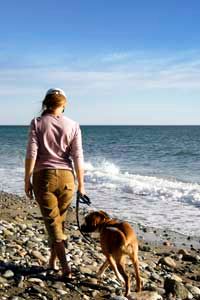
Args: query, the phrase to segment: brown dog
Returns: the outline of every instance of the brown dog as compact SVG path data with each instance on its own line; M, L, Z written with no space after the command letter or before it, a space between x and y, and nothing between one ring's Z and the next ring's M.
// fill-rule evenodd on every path
M109 216L103 211L96 211L88 214L85 218L85 223L81 227L82 232L91 232L98 231L100 234L100 241L102 249L103 254L106 256L106 260L100 268L98 274L100 277L108 267L110 265L115 273L119 280L125 282L125 296L128 296L130 293L130 279L125 270L125 259L128 254L133 263L135 269L136 281L136 291L141 291L141 281L139 272L138 251L138 243L137 238L132 228L128 222L121 222L118 220L109 218Z

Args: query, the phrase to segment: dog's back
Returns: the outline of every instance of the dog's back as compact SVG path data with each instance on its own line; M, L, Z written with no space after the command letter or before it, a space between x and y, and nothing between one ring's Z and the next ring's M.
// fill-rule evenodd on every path
M120 222L116 220L112 219L103 227L100 233L100 239L103 252L108 253L114 253L118 250L122 251L124 255L125 254L130 255L138 251L138 245L137 238L133 229L131 226L128 222Z

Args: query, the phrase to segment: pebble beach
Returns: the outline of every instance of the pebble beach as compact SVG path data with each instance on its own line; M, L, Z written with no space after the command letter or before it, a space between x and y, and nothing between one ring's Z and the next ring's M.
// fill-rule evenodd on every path
M9 193L0 192L0 291L0 300L17 300L34 299L49 300L68 299L72 300L87 299L99 299L125 300L124 289L117 280L113 272L109 268L101 279L96 278L96 272L104 259L97 236L94 234L95 243L88 244L78 231L74 207L69 208L66 224L66 232L68 236L68 244L66 248L66 254L73 271L73 279L69 282L65 282L61 277L59 271L48 270L47 264L49 256L47 237L41 216L35 201ZM143 291L135 294L135 281L133 268L131 262L127 260L127 269L131 275L131 295L128 299L142 300L177 299L200 299L200 240L191 240L189 236L179 237L169 232L159 232L155 230L137 225L136 231L139 239L139 252L140 270L143 283ZM80 211L82 215L86 213L85 208Z

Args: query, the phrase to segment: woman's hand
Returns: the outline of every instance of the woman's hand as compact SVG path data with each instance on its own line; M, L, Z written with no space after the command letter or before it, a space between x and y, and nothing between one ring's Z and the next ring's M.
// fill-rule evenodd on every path
M78 191L83 195L85 195L86 194L84 186L78 186Z
M25 162L25 192L27 197L31 199L33 199L33 188L31 183L31 179L30 181L34 168L35 164L35 159L26 159Z
M26 180L25 181L25 192L27 197L31 199L33 199L33 189L30 179Z

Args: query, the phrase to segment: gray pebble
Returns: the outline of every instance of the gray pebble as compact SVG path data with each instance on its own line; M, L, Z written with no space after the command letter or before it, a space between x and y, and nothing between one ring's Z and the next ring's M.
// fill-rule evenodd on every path
M14 273L12 270L7 270L3 275L4 278L8 279L14 277L15 274Z

